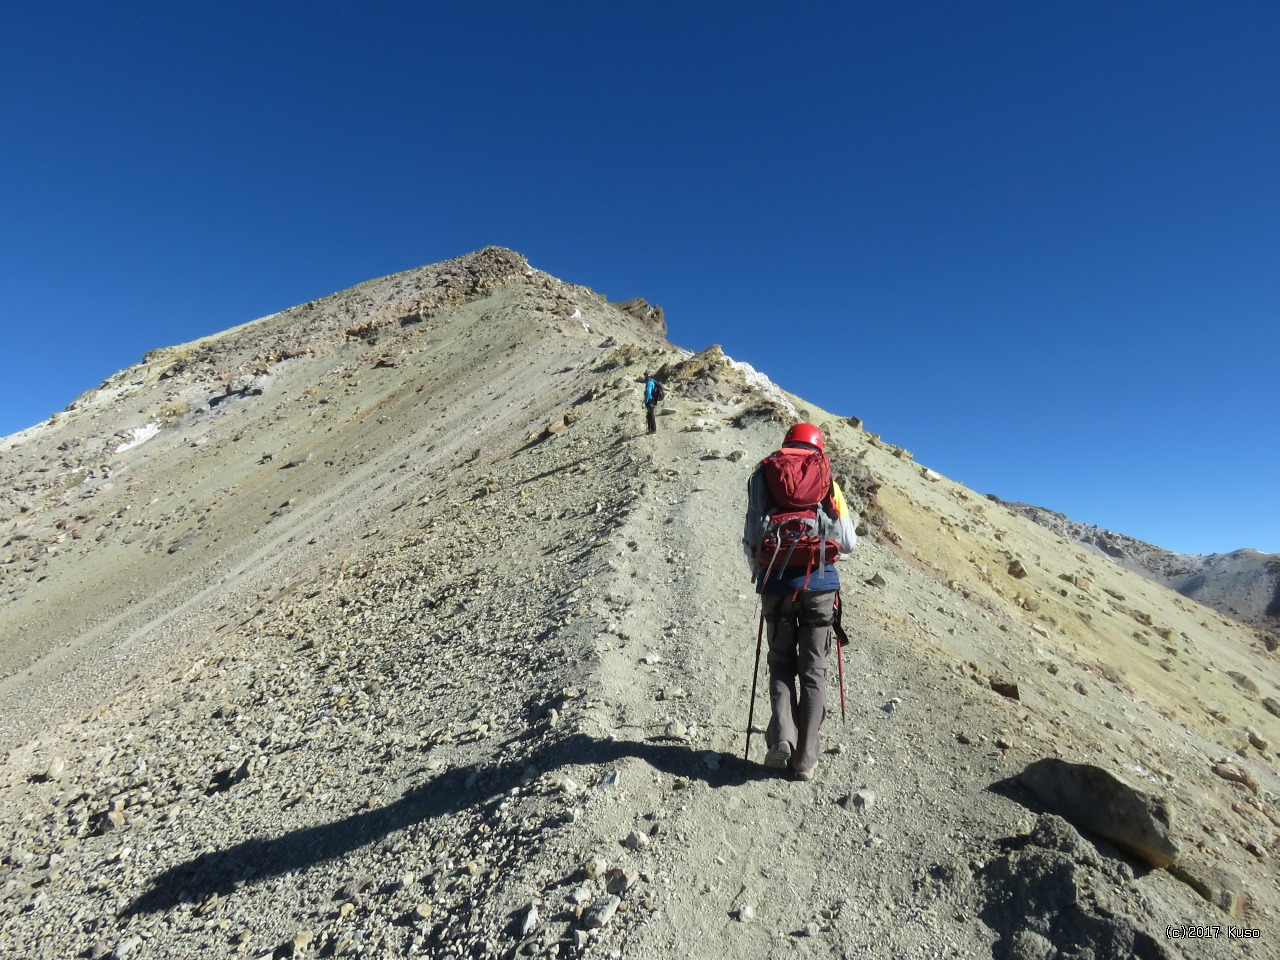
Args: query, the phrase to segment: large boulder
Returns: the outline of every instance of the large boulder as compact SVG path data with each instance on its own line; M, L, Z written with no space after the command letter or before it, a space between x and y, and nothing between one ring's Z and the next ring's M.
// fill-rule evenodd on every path
M1172 813L1164 799L1143 792L1105 769L1089 764L1072 763L1058 758L1045 758L1027 765L1018 779L1045 807L1069 821L1080 829L1104 838L1155 867L1168 867L1177 857L1180 849L1172 837Z

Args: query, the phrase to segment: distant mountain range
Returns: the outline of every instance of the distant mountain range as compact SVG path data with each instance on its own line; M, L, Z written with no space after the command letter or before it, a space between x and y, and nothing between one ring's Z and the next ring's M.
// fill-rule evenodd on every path
M1236 620L1280 636L1280 556L1245 548L1222 554L1199 555L1175 553L1137 539L1092 525L1072 520L1063 514L1025 503L1008 502L989 496L994 500L1067 539L1075 541L1108 557L1121 566L1147 577Z

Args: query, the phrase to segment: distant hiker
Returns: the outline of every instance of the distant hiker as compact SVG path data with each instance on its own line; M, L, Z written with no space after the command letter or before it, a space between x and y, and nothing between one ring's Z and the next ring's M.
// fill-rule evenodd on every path
M760 462L748 483L748 503L743 540L762 605L762 625L767 624L771 719L766 731L766 766L789 771L796 780L811 780L819 755L819 733L826 711L826 676L833 626L839 635L839 578L834 563L857 544L850 511L840 488L833 478L820 429L803 422L788 429L780 449Z
M665 398L665 390L662 384L655 379L655 372L651 369L647 369L644 374L645 380L644 405L646 409L647 424L649 433L656 433L657 429L656 412L657 404Z

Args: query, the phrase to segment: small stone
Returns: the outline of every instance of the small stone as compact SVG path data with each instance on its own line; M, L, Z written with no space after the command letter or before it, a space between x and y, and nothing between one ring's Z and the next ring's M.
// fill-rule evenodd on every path
M657 653L653 653L651 652L642 657L641 662L647 665L652 665L661 662L661 656Z
M338 912L340 919L347 919L356 909L354 904L349 901L345 901L340 906Z
M528 937L537 929L540 919L536 904L530 904L521 927L521 937Z
M963 745L970 745L972 741L964 732L956 733L956 738L957 742Z
M735 918L740 922L747 923L755 920L755 913L751 904L741 904L735 912Z
M587 902L591 896L591 891L585 886L579 886L571 893L569 898L572 903L577 904L581 904Z
M1216 775L1224 779L1241 784L1253 794L1257 795L1259 788L1257 781L1249 771L1237 764L1225 762L1220 762L1213 765L1212 770Z
M636 831L632 831L621 843L628 850L635 850L644 848L649 845L649 838L645 835Z
M340 894L340 898L346 900L354 900L359 894L363 890L368 886L373 883L375 878L371 875L366 874L352 879L343 887Z
M1017 683L998 677L994 677L989 680L989 685L992 690L1000 695L1013 700L1020 700L1019 688Z
M865 581L866 584L874 587L881 588L887 584L886 579L878 572L869 579Z
M1014 559L1007 565L1007 571L1009 575L1017 579L1025 578L1028 574L1027 570L1020 560Z
M620 898L614 894L595 901L584 915L582 922L584 928L588 930L603 928L612 920L621 902Z
M295 936L292 941L292 952L295 957L307 950L314 938L314 933L309 930L304 930Z
M435 912L435 907L429 902L423 902L413 908L413 918L419 922L431 919L431 914Z
M815 937L820 933L820 928L818 924L810 921L804 928L803 932L806 937Z
M1280 703L1270 697L1262 699L1262 705L1268 712L1277 717L1280 717Z
M1265 751L1269 749L1269 742L1260 734L1255 730L1251 728L1247 728L1245 732L1251 745L1256 749L1260 751Z
M597 857L588 861L583 868L585 875L592 880L600 878L608 868L607 862L602 858Z
M1241 672L1235 671L1227 671L1227 675L1232 679L1234 683L1242 689L1255 695L1260 693L1259 688L1254 680Z
M1089 696L1089 687L1082 681L1076 681L1072 688L1079 694L1083 696Z
M684 723L677 721L672 721L667 724L664 729L664 735L670 739L681 739L685 737L687 733L687 728Z
M703 756L703 762L710 770L719 770L721 763L721 757L718 753L710 752Z
M66 763L64 759L60 757L54 757L51 761L44 775L44 779L49 780L56 780L60 779L65 771Z
M125 960L143 941L141 936L135 935L118 943L111 954L113 960Z
M1230 918L1239 919L1248 903L1248 896L1238 877L1221 867L1192 860L1174 862L1169 869L1171 874L1197 892L1207 901L1222 909Z
M633 869L626 869L619 867L611 868L605 875L607 892L614 894L621 894L630 889L638 880L638 872Z

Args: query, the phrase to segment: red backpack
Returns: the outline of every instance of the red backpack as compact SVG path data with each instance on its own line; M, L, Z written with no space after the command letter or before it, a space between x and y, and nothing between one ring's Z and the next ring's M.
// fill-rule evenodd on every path
M839 552L838 542L819 537L818 511L822 504L835 511L831 500L832 484L829 459L821 451L785 446L764 459L760 466L771 500L769 512L765 519L765 536L756 553L757 566L763 571L762 580L767 580L772 571L803 566L808 571L835 562Z

